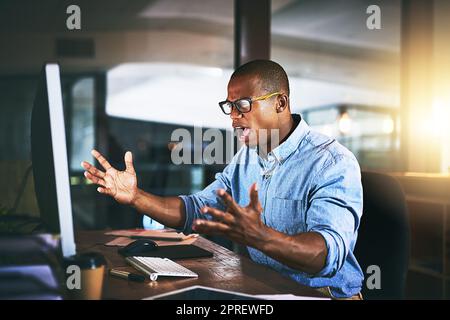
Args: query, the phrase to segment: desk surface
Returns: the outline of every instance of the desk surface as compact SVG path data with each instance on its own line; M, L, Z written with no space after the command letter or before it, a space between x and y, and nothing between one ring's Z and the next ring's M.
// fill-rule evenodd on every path
M231 251L206 239L200 237L194 244L215 253L212 258L204 258L176 260L176 262L190 269L198 274L199 278L166 278L162 277L153 282L148 280L144 283L134 282L106 275L103 295L103 299L139 299L195 285L199 285L251 294L292 294L304 296L323 297L320 293L308 287L303 286L267 267L254 263L247 257L238 255ZM125 262L124 258L117 253L117 247L108 247L103 245L115 237L104 235L104 231L80 231L76 233L77 252L99 252L105 256L108 264L108 269L113 268L137 272Z

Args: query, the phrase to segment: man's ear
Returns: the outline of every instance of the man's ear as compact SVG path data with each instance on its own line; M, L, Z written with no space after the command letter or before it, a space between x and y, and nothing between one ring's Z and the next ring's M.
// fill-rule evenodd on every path
M287 108L288 108L288 98L287 96L283 94L284 95L280 95L278 98L277 113L281 113L282 112Z

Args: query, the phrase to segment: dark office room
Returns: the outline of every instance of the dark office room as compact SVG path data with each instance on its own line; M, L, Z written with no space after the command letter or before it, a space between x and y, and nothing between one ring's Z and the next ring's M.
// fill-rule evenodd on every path
M437 0L0 0L0 300L154 300L175 300L163 307L172 316L278 318L286 305L294 310L307 300L335 301L362 300L364 305L375 301L450 300L450 0Z

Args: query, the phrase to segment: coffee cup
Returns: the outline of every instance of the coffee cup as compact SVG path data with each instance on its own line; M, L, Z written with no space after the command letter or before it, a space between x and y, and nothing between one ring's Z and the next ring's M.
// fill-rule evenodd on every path
M106 267L106 260L100 253L92 252L75 255L65 259L66 273L66 286L68 290L68 296L70 299L81 300L98 300L102 298L103 285Z

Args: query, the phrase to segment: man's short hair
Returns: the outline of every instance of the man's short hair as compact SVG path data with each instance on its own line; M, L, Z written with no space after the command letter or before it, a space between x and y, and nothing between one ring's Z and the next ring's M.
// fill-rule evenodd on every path
M231 79L241 76L253 75L257 77L261 80L262 85L262 89L270 93L278 91L284 91L289 97L289 82L288 77L284 69L277 63L273 61L269 60L253 60L238 67L232 74Z

